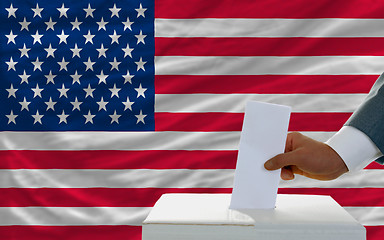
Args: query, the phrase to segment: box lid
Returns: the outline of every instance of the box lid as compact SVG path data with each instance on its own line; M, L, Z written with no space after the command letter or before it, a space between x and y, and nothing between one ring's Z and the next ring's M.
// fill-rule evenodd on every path
M329 196L278 194L275 209L269 210L246 209L240 210L229 209L231 194L164 194L158 201L146 219L142 224L156 224L211 225L235 225L252 226L264 228L278 224L280 229L285 226L290 229L292 225L309 226L333 225L342 226L362 227L355 219Z

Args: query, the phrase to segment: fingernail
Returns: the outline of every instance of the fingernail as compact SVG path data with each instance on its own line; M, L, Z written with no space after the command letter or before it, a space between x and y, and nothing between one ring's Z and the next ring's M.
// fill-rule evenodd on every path
M294 175L290 174L286 173L288 172L282 171L281 173L281 177L282 179L287 181L292 180L294 179Z

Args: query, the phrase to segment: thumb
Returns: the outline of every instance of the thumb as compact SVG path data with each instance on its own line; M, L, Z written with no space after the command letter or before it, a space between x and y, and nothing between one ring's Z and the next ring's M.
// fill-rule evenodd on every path
M287 166L294 165L295 165L297 158L295 151L290 151L292 152L289 152L277 155L274 157L268 160L264 165L265 169L270 170L276 170Z

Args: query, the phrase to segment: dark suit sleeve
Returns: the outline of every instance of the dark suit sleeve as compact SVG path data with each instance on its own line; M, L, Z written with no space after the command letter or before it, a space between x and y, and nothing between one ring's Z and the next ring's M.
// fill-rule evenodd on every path
M352 115L345 125L354 127L365 133L375 144L379 148L382 153L384 153L384 72L377 80L373 86L365 100ZM382 158L375 160L383 165L384 162L384 157L380 157Z

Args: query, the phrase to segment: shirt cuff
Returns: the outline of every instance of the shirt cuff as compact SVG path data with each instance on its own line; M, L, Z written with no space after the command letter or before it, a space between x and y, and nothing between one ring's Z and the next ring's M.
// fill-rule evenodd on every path
M349 170L349 172L353 172L358 171L364 168L371 162L383 155L377 147L367 135L359 130L353 127L349 126L343 126L337 133L326 142L331 148L335 150L345 163Z

